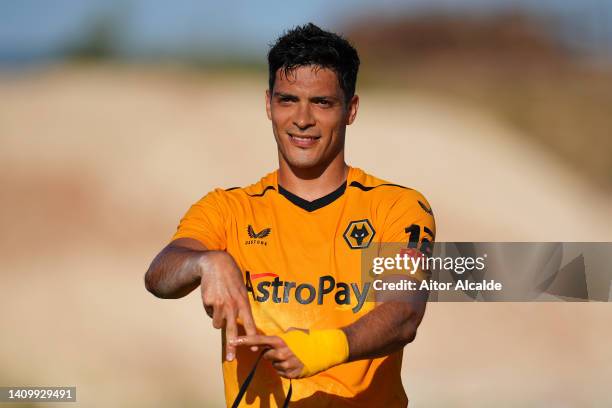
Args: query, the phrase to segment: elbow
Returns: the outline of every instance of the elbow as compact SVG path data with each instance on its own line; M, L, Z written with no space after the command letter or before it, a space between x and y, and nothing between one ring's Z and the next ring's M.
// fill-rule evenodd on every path
M144 278L144 282L146 290L150 293L157 297L159 297L158 295L158 291L156 287L153 282L150 272L152 271L148 270L145 274Z
M153 295L158 298L162 298L163 299L168 298L167 294L162 290L161 286L155 276L152 270L150 268L146 273L144 279L145 287L147 291Z
M400 334L400 342L401 342L403 346L405 346L411 343L416 339L417 331L417 327L410 323L409 323L404 326L404 327Z
M156 297L162 299L177 299L182 297L190 292L173 291L166 285L163 284L150 269L145 275L144 282L145 280L145 287L147 291Z
M416 338L417 331L415 327L415 329L408 330L404 337L405 345L412 343Z
M401 340L404 344L404 346L413 342L416 338L417 334L417 330L423 317L423 313L424 309L420 310L416 310L410 307L407 314L404 316L405 320L401 326L400 334Z

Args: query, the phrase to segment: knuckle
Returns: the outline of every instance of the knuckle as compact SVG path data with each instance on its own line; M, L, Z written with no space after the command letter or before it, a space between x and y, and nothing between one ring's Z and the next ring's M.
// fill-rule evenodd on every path
M240 296L233 298L233 303L237 306L242 309L246 307L247 306L247 302L244 297Z
M236 309L237 304L234 300L230 298L230 299L225 302L225 307L230 310L232 310L232 311Z

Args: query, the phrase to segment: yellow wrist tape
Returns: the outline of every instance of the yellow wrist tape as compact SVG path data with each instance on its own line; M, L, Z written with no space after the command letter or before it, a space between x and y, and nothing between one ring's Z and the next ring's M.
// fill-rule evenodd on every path
M280 336L298 359L303 363L304 367L299 377L300 378L311 376L348 360L349 352L349 348L348 341L344 332L339 329L330 329L328 330L311 330L309 334L299 330L292 330L278 336Z

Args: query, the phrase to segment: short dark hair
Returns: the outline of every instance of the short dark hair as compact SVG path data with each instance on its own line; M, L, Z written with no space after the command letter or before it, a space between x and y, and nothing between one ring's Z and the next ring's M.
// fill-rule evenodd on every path
M269 90L273 91L277 70L282 68L286 74L293 69L301 66L312 65L330 69L335 71L342 89L345 95L345 102L349 101L354 96L358 70L360 62L358 54L354 47L345 39L337 34L323 30L311 22L302 26L297 26L283 34L272 46L268 54L269 80Z

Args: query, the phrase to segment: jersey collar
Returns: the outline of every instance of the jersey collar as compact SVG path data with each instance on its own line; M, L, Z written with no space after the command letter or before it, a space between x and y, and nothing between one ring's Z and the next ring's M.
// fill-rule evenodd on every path
M315 200L311 201L306 200L296 195L285 189L280 185L278 185L278 192L295 205L309 212L311 212L324 207L332 203L337 199L343 195L346 189L347 185L346 180L342 185L332 192L322 197Z
M350 165L349 168L347 178L337 189L328 194L313 201L309 201L292 193L281 186L278 182L277 172L275 172L276 178L276 184L278 188L278 193L280 194L292 203L306 211L311 212L331 204L344 194L348 185L352 178L353 169Z

